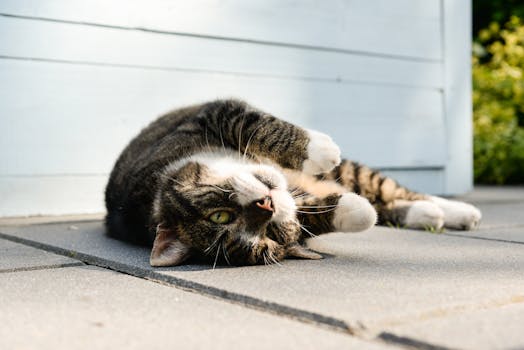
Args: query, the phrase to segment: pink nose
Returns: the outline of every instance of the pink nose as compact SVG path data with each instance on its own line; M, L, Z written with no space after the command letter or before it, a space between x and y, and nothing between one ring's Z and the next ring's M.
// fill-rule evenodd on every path
M274 210L272 204L272 202L271 197L267 196L266 197L256 202L256 204L259 208L273 212Z

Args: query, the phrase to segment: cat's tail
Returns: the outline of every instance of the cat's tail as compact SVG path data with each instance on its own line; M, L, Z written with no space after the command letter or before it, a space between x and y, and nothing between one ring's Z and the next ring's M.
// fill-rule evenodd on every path
M385 205L396 200L406 200L411 201L428 199L427 195L412 191L396 182L396 181L378 171L361 164L348 160L343 160L340 165L328 173L319 176L320 179L333 180L340 184L350 191L360 195L368 199L373 205Z

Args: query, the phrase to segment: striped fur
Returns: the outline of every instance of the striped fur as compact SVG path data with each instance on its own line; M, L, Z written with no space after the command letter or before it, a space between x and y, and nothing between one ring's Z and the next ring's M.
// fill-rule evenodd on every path
M322 257L301 245L305 238L337 230L349 232L365 230L375 224L378 215L378 223L417 228L434 227L473 228L480 219L480 212L468 205L410 191L389 178L358 163L340 159L340 150L327 135L290 124L238 100L219 100L172 111L154 121L129 143L115 164L106 189L107 231L110 236L135 243L152 245L151 264L155 266L177 265L192 257L213 263L238 265L275 263L287 256L314 259ZM217 213L228 222L216 223L210 219Z

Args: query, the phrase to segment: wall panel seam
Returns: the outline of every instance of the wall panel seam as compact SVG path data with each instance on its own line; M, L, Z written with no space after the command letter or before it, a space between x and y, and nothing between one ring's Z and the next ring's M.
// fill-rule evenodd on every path
M286 47L307 50L311 50L333 52L371 57L396 59L408 61L433 63L444 61L441 59L434 59L402 55L346 49L333 47L328 47L293 43L261 40L236 37L217 36L205 34L191 33L176 31L159 30L150 28L115 25L82 21L72 21L68 20L43 17L29 16L6 13L0 13L0 16L27 20L31 20L52 22L75 25L93 26L97 27L133 31L140 31L154 34L182 36L200 39L206 39L239 42L250 44Z

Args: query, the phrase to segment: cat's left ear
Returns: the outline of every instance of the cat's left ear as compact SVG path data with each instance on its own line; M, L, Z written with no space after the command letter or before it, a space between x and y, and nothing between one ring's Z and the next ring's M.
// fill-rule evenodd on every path
M190 248L179 240L173 230L165 228L164 229L160 223L157 227L156 235L150 258L150 265L155 267L166 266L174 266L179 265L187 259L190 255Z

